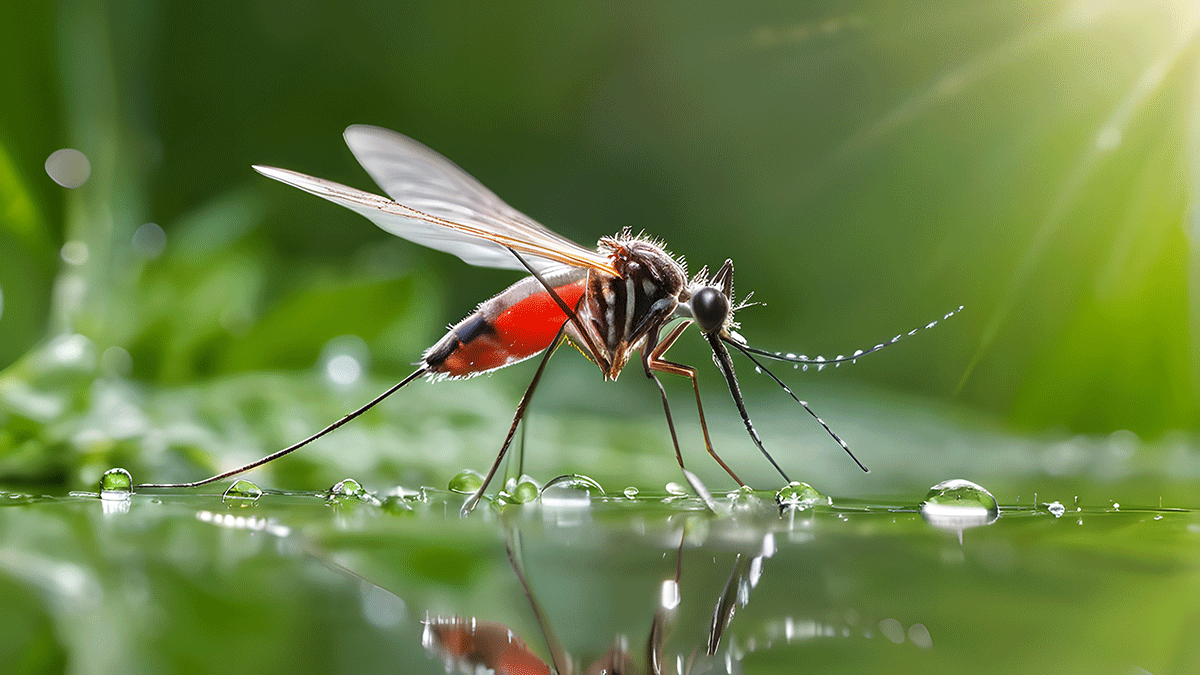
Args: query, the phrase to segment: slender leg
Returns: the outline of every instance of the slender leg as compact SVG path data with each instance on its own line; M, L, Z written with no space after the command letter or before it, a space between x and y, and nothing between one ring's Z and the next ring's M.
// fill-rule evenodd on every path
M464 505L459 513L462 518L468 516L476 506L493 478L514 437L519 424L525 413L534 391L539 383L545 367L551 355L559 345L568 322L564 322L553 340L545 351L532 380L528 386L516 410L512 424L496 459L480 487Z
M680 467L685 469L665 390L654 372L661 372L684 376L690 379L693 387L701 427L707 451L740 487L746 485L716 453L710 438L702 405L695 368L664 360L662 356L674 343L691 322L685 321L675 327L666 337L651 347L652 342L649 338L647 344L649 350L643 352L643 363L647 376L654 380L660 391L667 420Z
M165 484L139 484L135 488L188 488L201 486L254 469L297 450L344 425L373 407L389 396L419 377L428 373L424 365L401 381L358 409L346 415L317 433L288 447L273 453L241 467L218 474L202 480L189 483Z
M766 449L752 423L746 410L730 357L719 337L714 333L705 336L711 347L717 364L727 382L728 387L749 434L756 445L764 456L783 478L787 483L792 481Z

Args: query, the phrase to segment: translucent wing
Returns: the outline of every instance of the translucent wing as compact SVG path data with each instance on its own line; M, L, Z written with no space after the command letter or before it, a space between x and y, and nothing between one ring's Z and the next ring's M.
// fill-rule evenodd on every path
M615 273L608 258L559 236L503 202L496 195L443 156L403 135L376 127L351 126L344 135L356 158L395 201L330 181L282 169L254 166L260 173L356 211L392 233L419 244L455 255L471 265L509 269L525 269L507 248L516 249L538 272L549 272L566 265Z

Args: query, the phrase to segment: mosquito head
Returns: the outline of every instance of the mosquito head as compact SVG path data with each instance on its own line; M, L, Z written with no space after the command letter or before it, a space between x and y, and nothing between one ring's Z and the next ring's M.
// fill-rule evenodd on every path
M732 276L733 268L732 261L727 260L710 281L707 277L707 270L703 270L693 279L687 303L688 316L693 319L704 335L721 334L730 327L734 308L732 302Z
M701 331L705 334L709 334L724 328L731 312L731 304L729 298L716 288L710 286L706 286L693 293L690 300L690 307L692 315Z

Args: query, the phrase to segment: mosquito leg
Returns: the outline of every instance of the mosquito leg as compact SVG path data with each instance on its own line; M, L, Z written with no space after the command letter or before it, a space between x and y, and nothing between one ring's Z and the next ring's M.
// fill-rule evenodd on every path
M460 511L460 517L466 517L471 513L481 498L498 469L515 435L517 429L525 413L534 392L541 378L549 358L559 345L568 322L564 322L540 360L539 365L516 410L512 424L497 457L479 489L469 498Z
M662 395L663 403L680 467L685 469L664 389L654 372L661 372L684 376L690 379L693 386L701 428L707 451L734 480L740 486L745 486L744 482L736 475L715 451L710 438L704 413L695 369L690 367L664 360L662 356L674 343L691 322L686 320L678 325L660 342L651 348L648 354L644 353L643 359L647 374L656 382Z
M763 454L782 477L790 484L791 480L766 449L758 435L748 415L740 390L729 354L721 342L719 337L715 334L705 336L711 347L717 364L725 379L745 426L753 441Z
M202 480L189 483L165 484L156 484L150 483L137 485L134 489L153 488L192 488L215 482L256 468L293 452L344 425L373 407L389 396L419 377L427 373L426 367L422 366L401 381L358 409L346 415L317 433L299 442L241 467L218 474Z

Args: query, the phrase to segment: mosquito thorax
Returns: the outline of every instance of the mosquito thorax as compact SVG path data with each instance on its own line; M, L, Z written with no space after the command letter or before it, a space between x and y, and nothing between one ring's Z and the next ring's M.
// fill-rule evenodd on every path
M703 333L708 334L721 329L725 326L730 314L731 305L728 297L716 288L709 286L695 291L692 295L689 302L692 316Z

